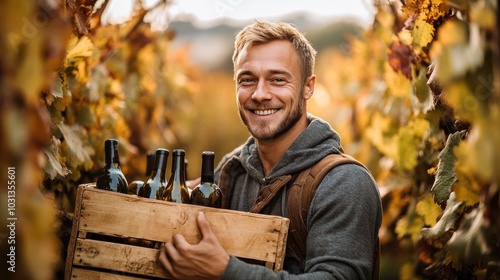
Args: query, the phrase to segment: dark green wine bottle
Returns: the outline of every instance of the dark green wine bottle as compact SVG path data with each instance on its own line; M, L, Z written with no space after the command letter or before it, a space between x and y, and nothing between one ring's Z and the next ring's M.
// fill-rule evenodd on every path
M169 151L163 148L156 149L154 162L151 173L150 173L148 178L142 187L139 188L138 192L138 196L153 199L161 199L161 195L166 187L167 183L165 174L168 161Z
M101 175L97 178L96 187L99 189L117 192L126 194L128 189L128 184L126 179L124 175L121 170L120 165L118 147L118 140L114 139L107 139L104 144L105 158L105 166L102 171ZM86 238L109 242L120 243L126 242L126 239L121 237L111 236L95 233L88 233Z
M155 156L155 152L148 152L146 155L146 164L145 175L146 181L151 172L153 167ZM135 180L129 184L128 187L128 194L137 195L139 189L143 186L145 181L139 180ZM127 244L146 247L151 247L151 245L147 244L148 242L144 240L136 238L135 238L130 237L126 238L125 243ZM149 242L150 244L154 244L151 242Z
M154 163L155 156L155 152L148 152L146 156L146 171L144 175L146 180L148 179L153 167ZM135 180L129 184L128 187L128 194L138 194L139 189L144 185L145 181L139 180Z
M190 204L190 197L188 189L185 182L185 161L184 163L185 155L185 151L181 149L175 149L172 153L172 172L166 188L162 195L162 199L167 201L179 203L183 203Z
M194 188L191 193L191 203L195 205L207 206L208 207L220 208L222 201L222 193L219 187L214 181L214 160L215 156L214 152L208 151L204 151L202 154L201 181L199 185Z
M107 190L123 193L127 193L128 189L128 183L124 175L121 170L120 165L118 147L118 140L114 139L109 139L105 141L105 166L101 174L98 178L96 184L97 188Z

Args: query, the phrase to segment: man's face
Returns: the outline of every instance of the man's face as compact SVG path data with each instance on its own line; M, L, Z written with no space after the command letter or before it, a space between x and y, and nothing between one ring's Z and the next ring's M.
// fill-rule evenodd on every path
M235 75L238 107L240 116L243 122L247 127L252 136L261 141L271 140L283 135L291 129L302 118L306 117L305 101L312 95L306 80L307 93L304 94L299 56L291 43L285 40L277 40L268 43L252 46L242 51L235 63Z

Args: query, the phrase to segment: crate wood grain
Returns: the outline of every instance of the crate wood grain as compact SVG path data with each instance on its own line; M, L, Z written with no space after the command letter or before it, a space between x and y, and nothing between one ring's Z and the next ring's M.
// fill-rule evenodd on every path
M158 250L151 248L132 245L121 242L116 243L102 238L93 238L98 235L121 240L133 238L158 242L170 242L172 236L176 233L182 234L190 244L197 244L201 238L196 219L198 212L203 211L220 242L229 254L253 263L260 263L275 271L281 270L283 265L289 222L287 218L229 210L212 208L154 200L96 189L94 183L78 186L73 224L66 263L65 279L143 279L166 278L165 270L157 260Z

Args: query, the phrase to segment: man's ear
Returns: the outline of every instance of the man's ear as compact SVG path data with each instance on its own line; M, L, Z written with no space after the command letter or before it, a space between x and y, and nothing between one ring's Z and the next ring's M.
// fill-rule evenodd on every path
M304 89L303 87L304 93L304 98L307 100L311 98L314 92L314 89L316 81L316 76L314 75L310 75L306 80L304 84Z

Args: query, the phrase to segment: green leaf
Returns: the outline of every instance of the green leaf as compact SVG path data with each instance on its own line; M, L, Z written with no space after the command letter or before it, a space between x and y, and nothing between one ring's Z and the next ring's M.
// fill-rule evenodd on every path
M461 140L465 135L466 131L462 131L451 134L448 138L445 146L439 155L439 161L435 180L433 185L431 191L434 195L434 201L440 205L448 199L452 190L452 186L456 179L456 175L454 171L454 166L456 158L453 152L453 148L458 145Z
M85 131L81 126L77 125L67 125L62 123L57 125L61 132L68 147L71 152L75 157L78 163L84 163L91 160L91 156L95 153L94 149L90 146L86 140L88 138Z
M63 98L64 96L63 88L62 83L60 78L56 78L54 83L52 87L51 94L56 98Z
M100 97L104 95L107 90L109 86L109 83L107 71L104 65L99 65L91 70L90 77L89 81L85 85L88 89L88 97L90 102L98 102Z
M78 109L76 113L76 120L80 125L89 127L96 122L96 118L91 109L89 105L85 105Z
M44 152L47 157L48 161L45 167L45 171L51 180L55 178L58 174L63 177L71 173L71 171L66 168L67 167L62 165L59 159L61 141L53 136L50 143L44 150Z
M426 113L434 108L434 103L432 94L430 89L428 85L427 86L428 79L426 76L426 69L424 68L419 71L418 76L413 79L412 88L412 92L411 99L414 111L417 113Z
M481 207L475 209L470 213L466 215L459 228L453 235L449 241L447 247L452 258L454 268L459 268L462 266L462 262L469 264L474 263L484 258L491 250L487 240L493 240L493 237L488 229L488 221L484 221L483 209Z

